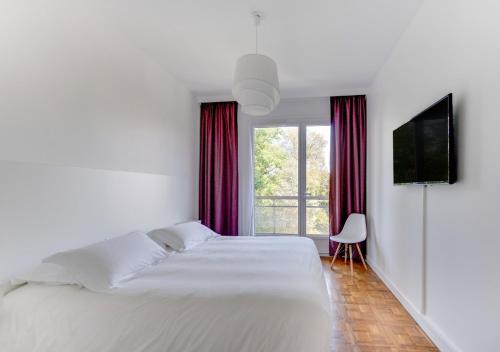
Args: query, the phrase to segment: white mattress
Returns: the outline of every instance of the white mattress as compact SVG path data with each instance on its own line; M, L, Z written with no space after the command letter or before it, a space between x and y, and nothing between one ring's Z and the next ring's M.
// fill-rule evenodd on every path
M329 348L330 322L330 307L321 265L316 248L310 239L293 237L280 238L272 237L259 238L243 237L233 238L221 237L198 246L188 252L172 255L162 263L141 273L141 275L109 293L97 293L73 286L52 286L30 283L15 290L4 297L0 318L0 350L12 352L84 351L113 352L165 351L174 352L206 351L221 352L326 352Z

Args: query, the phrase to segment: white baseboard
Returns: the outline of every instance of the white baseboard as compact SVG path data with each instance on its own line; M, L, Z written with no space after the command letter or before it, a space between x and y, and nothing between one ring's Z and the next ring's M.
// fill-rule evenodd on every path
M435 325L429 318L418 310L411 301L407 299L405 295L401 293L395 285L368 256L367 261L372 269L379 277L401 303L422 329L439 349L441 352L462 352L443 332L440 328Z

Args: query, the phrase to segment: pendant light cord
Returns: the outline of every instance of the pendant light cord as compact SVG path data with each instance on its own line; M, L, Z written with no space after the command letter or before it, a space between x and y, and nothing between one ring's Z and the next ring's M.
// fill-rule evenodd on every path
M259 17L256 21L255 30L255 51L257 55L258 53L258 30L259 22L260 18Z
M259 26L257 23L255 26L255 53L258 54L259 52Z
M256 11L251 14L254 16L255 30L255 53L258 54L258 28L260 24L261 18L261 13L257 11Z

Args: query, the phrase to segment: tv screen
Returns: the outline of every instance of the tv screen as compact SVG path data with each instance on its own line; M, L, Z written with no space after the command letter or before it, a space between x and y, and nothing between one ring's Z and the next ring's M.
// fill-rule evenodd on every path
M452 94L449 94L416 116L408 122L393 131L394 184L408 184L417 183L421 184L438 183L446 183L453 184L456 180L455 150L454 140L452 102Z

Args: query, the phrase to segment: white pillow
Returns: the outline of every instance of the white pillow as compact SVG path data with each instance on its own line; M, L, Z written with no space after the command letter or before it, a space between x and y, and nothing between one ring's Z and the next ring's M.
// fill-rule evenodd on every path
M219 235L207 227L196 221L188 222L179 224L165 228L154 230L148 233L149 236L158 243L162 243L172 248L177 251L184 251L194 247L195 246L212 238L219 236Z
M43 260L44 263L51 263L56 264L67 270L78 283L87 288L94 291L106 291L117 286L121 282L132 278L140 271L160 261L168 255L166 251L149 238L146 234L139 232L134 232L129 234L77 249L63 252L57 253Z
M16 279L21 282L32 282L43 283L53 285L61 285L72 284L81 285L70 271L66 268L54 263L50 263L42 263L33 270L24 274L17 276Z

